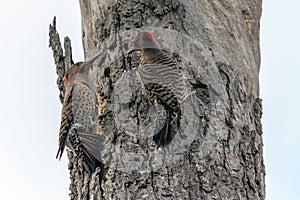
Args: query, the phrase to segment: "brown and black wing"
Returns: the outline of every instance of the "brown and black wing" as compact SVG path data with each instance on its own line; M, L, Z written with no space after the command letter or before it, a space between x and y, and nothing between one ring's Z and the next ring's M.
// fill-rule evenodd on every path
M60 160L63 153L64 149L66 145L66 141L68 136L68 133L73 123L74 116L73 112L72 97L73 86L69 91L67 91L65 95L66 95L64 100L63 105L61 117L61 122L59 134L59 148L56 157L57 158Z

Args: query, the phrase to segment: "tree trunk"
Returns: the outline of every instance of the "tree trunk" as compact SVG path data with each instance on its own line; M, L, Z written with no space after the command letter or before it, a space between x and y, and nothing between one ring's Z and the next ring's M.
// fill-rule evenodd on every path
M69 151L71 183L71 199L255 199L265 199L265 170L263 162L263 150L261 121L262 105L259 96L259 70L260 64L259 31L262 1L258 0L249 1L225 0L134 0L130 1L120 0L80 0L84 52L86 60L99 56L89 63L93 66L90 75L94 78L102 113L109 111L99 124L98 134L103 135L105 147L101 153L105 167L105 179L100 180L99 169L91 175L84 171L76 157ZM141 84L137 71L140 55L136 53L130 55L126 54L132 46L137 34L144 30L153 32L164 51L174 58L184 70L185 83L188 87L190 94L182 104L183 115L180 130L171 143L165 148L157 148L152 140L151 119L158 114L141 92ZM68 64L71 56L66 56ZM58 73L61 77L62 70Z

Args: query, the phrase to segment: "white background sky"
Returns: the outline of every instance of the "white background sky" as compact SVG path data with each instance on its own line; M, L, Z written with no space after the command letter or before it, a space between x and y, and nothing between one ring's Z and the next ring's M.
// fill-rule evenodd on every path
M60 200L69 199L68 195L69 179L66 156L59 162L55 159L57 145L61 106L58 97L58 90L56 84L56 75L52 52L48 47L48 26L55 14L57 18L57 27L61 37L69 36L72 40L74 61L83 60L81 37L80 13L78 1L70 0L54 0L50 1L32 0L8 0L0 2L0 55L2 62L0 84L1 91L0 106L0 150L1 154L0 177L0 199L7 200L23 199L28 200ZM300 161L300 138L298 125L300 109L299 105L300 91L300 52L298 48L300 44L300 14L299 10L300 2L296 0L264 0L263 15L261 23L261 40L262 60L260 76L261 95L264 108L263 120L264 156L266 168L267 200L294 200L299 199Z

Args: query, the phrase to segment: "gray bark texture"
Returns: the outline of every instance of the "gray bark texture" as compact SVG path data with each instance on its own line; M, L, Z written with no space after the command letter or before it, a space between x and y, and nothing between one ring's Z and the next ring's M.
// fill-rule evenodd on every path
M265 199L265 169L263 161L263 149L261 120L262 112L262 104L259 95L259 80L260 52L259 33L262 2L258 0L247 1L243 0L126 0L80 0L82 23L82 35L85 57L92 66L90 76L94 81L101 113L109 112L100 121L97 133L103 136L104 149L101 149L102 160L105 165L105 178L101 180L99 168L91 175L84 171L82 164L72 152L68 153L70 162L69 166L71 179L70 192L70 199L227 199ZM141 54L135 53L128 55L128 51L132 46L136 36L141 31L152 31L163 50L176 60L183 69L185 82L191 95L182 103L183 116L180 130L169 146L157 148L146 130L155 130L150 124L158 113L143 95L141 83L137 71ZM65 54L62 50L54 23L50 27L50 44L53 50L58 76L58 84L62 98L64 94L62 78L65 70L72 64L70 40L65 39Z

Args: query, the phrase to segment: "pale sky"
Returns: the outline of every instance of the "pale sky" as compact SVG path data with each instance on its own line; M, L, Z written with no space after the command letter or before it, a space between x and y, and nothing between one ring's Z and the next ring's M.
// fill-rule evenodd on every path
M2 95L0 99L0 119L1 129L0 150L1 154L0 177L0 199L9 200L23 199L28 200L52 199L60 200L69 199L69 173L67 169L67 159L65 154L60 162L54 158L56 154L61 107L58 97L58 90L56 84L56 75L52 52L48 47L48 27L55 14L57 18L57 28L63 42L63 37L68 36L72 39L74 61L83 60L83 53L81 41L81 24L79 5L78 1L70 0L54 0L50 1L30 0L10 0L0 2L0 51L3 65L2 70L3 75L0 81ZM300 4L298 0L265 0L261 25L261 42L262 60L260 76L261 95L264 108L263 119L264 157L266 168L267 200L295 200L299 198L300 163L298 159L300 151L300 137L298 128L300 108L298 102L300 98L299 90L300 82L300 57L298 47L300 43L300 12L298 11Z

